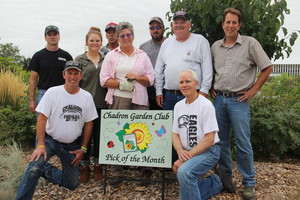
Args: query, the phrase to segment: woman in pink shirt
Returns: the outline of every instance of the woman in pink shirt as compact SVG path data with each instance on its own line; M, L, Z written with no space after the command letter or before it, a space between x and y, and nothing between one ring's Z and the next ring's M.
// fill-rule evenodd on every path
M149 106L147 90L147 87L153 85L155 74L153 67L149 58L145 52L134 47L133 45L134 35L133 26L128 22L120 22L116 28L116 32L120 46L107 54L103 62L100 74L100 82L101 86L109 88L105 100L109 105L109 109L136 110L148 110ZM123 170L122 166L114 166L113 175L116 176L123 176Z

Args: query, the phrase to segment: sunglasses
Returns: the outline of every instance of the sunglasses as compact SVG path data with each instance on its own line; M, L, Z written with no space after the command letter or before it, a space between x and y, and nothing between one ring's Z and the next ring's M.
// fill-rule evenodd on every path
M155 29L159 30L162 29L162 26L158 26L154 27L156 26L152 26L148 28L151 30L155 30Z
M105 28L106 31L108 29L111 28L115 29L116 27L116 25L107 25Z
M130 38L131 38L133 34L127 33L128 34L119 35L118 37L122 38L120 39L125 39L125 37Z
M81 64L79 62L69 61L67 63L66 61L65 67L68 67L73 66L81 68Z

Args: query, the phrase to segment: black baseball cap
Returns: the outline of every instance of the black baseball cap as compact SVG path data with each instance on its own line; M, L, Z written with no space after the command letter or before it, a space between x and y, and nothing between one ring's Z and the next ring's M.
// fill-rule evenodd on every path
M186 21L186 20L190 20L189 15L184 11L178 11L174 14L173 19L174 20L179 17L180 17Z

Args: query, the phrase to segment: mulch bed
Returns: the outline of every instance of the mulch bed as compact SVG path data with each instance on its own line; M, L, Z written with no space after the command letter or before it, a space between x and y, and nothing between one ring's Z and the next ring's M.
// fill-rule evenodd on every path
M92 173L91 178L87 183L82 184L76 189L72 191L44 181L41 182L35 191L34 200L51 199L64 200L110 200L114 199L129 200L152 200L161 199L161 190L162 186L161 181L162 171L158 169L154 168L154 173L151 179L160 183L151 183L144 187L140 182L124 181L117 185L112 185L108 180L106 187L106 195L104 195L104 180L98 181L94 181ZM278 163L274 162L255 162L256 176L257 185L256 186L256 199L265 200L271 200L300 199L300 165L299 161L292 161L287 161ZM231 194L223 192L210 199L213 200L225 200L229 199L238 200L242 199L242 191L243 187L241 183L242 177L237 170L236 166L234 164L234 175L233 180L236 187L237 194ZM179 199L179 187L175 175L171 172L166 172L166 176L169 181L165 185L164 199L169 200L174 200ZM126 178L131 179L140 179L140 168L136 167L125 167ZM55 157L52 162L57 164L57 160ZM107 174L110 174L109 169Z

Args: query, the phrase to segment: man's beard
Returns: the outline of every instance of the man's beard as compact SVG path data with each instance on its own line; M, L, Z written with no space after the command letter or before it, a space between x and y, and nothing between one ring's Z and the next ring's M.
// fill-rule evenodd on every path
M155 36L151 36L154 41L156 42L160 42L163 38L163 34L160 35L156 37Z

